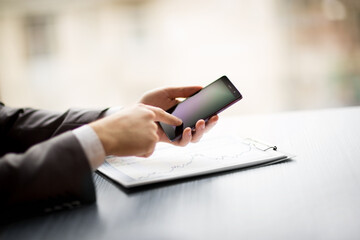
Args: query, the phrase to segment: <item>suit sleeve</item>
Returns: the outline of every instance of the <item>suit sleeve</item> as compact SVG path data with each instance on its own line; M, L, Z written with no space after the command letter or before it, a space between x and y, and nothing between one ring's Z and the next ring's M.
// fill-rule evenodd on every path
M60 209L66 207L95 201L95 192L92 180L92 172L87 158L78 140L70 130L97 119L102 115L104 111L92 111L70 110L63 114L59 114L30 109L18 109L10 108L0 105L0 209L3 216L10 216L35 213Z
M103 110L81 110L71 109L63 113L56 113L47 111L28 108L12 108L5 106L0 102L0 156L1 156L9 152L21 153L25 151L30 147L36 144L67 131L74 129L84 124L86 124L99 118L104 114L107 109Z
M16 154L10 153L0 158L0 183L1 201L0 208L3 208L3 212L11 214L22 214L35 213L60 209L74 203L78 204L95 202L95 194L94 185L92 181L92 172L87 159L78 141L72 132L67 132L42 143L35 145L22 154Z

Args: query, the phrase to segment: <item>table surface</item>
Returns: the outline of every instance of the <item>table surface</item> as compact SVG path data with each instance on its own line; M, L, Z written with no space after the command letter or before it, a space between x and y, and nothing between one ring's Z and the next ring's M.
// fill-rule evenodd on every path
M126 190L100 175L94 174L98 203L73 210L60 212L18 222L6 227L0 235L0 239L158 239L318 239L360 239L360 107L284 113L265 115L230 117L222 118L213 131L223 131L232 128L234 133L275 144L279 149L297 155L293 160L268 166L233 171L150 186L131 191Z

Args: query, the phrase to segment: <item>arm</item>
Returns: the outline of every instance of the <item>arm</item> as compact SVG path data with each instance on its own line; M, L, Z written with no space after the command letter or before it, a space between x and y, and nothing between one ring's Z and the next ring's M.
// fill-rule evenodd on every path
M15 216L19 213L35 213L69 206L72 202L87 203L95 201L95 194L89 161L94 169L103 162L104 158L99 158L99 162L92 162L87 156L87 149L83 149L82 144L84 144L79 137L79 133L67 132L36 144L23 153L8 153L0 158L0 208L1 216L0 220L4 220L3 217ZM181 124L181 121L157 108L143 105L138 105L107 117L97 120L81 128L85 130L94 128L96 135L100 140L107 154L132 155L146 156L151 154L158 139L156 134L157 126L154 121L161 120L170 124ZM7 128L3 126L3 131Z
M38 110L27 108L20 108L22 109L6 107L0 102L0 157L6 153L11 152L20 153L25 151L30 147L34 145L66 131L71 130L85 124L95 120L101 117L105 110L101 111L69 110L62 114L42 110Z
M0 150L0 184L1 202L0 207L17 206L16 209L27 209L26 205L36 209L41 209L48 206L49 199L56 204L66 203L75 199L85 202L91 202L95 200L94 189L89 164L79 141L73 133L68 132L44 142L36 144L51 137L89 122L102 116L104 112L68 112L62 115L48 113L41 111L29 109L15 109L7 108L0 105L0 143L4 143L5 148ZM200 88L187 87L189 88L174 88L151 92L145 95L141 102L155 106L139 104L107 117L100 119L89 124L99 139L106 154L125 156L141 156L146 157L151 155L158 141L168 141L155 122L161 121L171 125L180 125L182 121L162 110L176 103L176 97L187 97ZM216 123L217 115L206 123L202 119L197 123L196 132L192 135L190 129L185 129L182 140L173 144L184 146L191 141L195 142L199 140L204 132L210 129ZM3 153L14 151L10 149L26 149L32 145L35 145L22 154L8 154L2 157ZM91 164L94 169L103 162L103 158ZM165 105L158 104L166 102ZM19 143L20 147L15 145Z
M34 213L69 207L73 204L89 203L95 201L95 192L92 180L92 173L87 159L81 148L80 144L72 132L68 132L43 142L32 147L22 154L17 154L9 153L0 158L0 207L2 214L1 220L10 221L2 218L6 217Z
M40 110L28 109L18 109L6 107L0 104L0 209L3 216L7 213L12 216L17 213L36 212L53 209L55 205L57 209L67 205L71 207L71 203L85 203L95 201L95 193L92 179L92 175L88 160L76 136L72 132L61 133L97 119L102 115L104 111L90 111L70 110L62 114L53 113Z

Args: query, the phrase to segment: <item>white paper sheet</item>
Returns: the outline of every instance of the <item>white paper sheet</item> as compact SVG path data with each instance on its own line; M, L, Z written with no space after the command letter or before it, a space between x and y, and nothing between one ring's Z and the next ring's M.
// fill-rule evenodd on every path
M107 158L105 164L99 168L99 171L126 187L132 187L157 182L205 174L266 163L282 160L288 157L282 153L266 147L261 146L256 142L234 136L226 136L218 136L215 138L205 138L198 143L189 145L185 147L176 147L169 144L162 143L157 145L155 152L149 158L129 157L118 157L112 156Z

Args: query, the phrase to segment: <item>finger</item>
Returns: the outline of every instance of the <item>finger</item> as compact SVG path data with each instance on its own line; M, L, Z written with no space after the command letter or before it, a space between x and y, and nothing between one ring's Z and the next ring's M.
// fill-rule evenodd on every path
M173 87L167 88L165 89L169 97L170 98L172 99L180 97L188 97L201 90L203 88L200 86L190 86L186 87Z
M151 156L154 152L155 150L155 146L153 147L147 152L137 155L138 157L142 157L146 158Z
M195 128L195 132L193 134L192 138L192 142L194 142L194 143L199 141L205 132L205 121L203 120L199 120L196 124Z
M189 142L191 142L192 137L191 128L187 127L188 128L185 128L183 132L182 137L181 139L175 142L172 143L177 146L182 146L182 147L186 146Z
M172 115L168 113L162 109L157 107L146 105L146 107L155 113L155 121L158 121L163 122L167 124L177 126L182 124L182 120L173 115Z
M191 128L187 127L189 128L185 128L185 131L184 129L182 137L179 141L180 146L185 146L189 143L191 142L192 138L192 133Z
M215 126L218 121L219 118L218 115L215 115L213 116L207 121L205 129L205 132L207 132Z
M143 155L139 155L136 157L141 157L146 158L150 157L153 153L154 152L149 152L151 153L141 154Z

